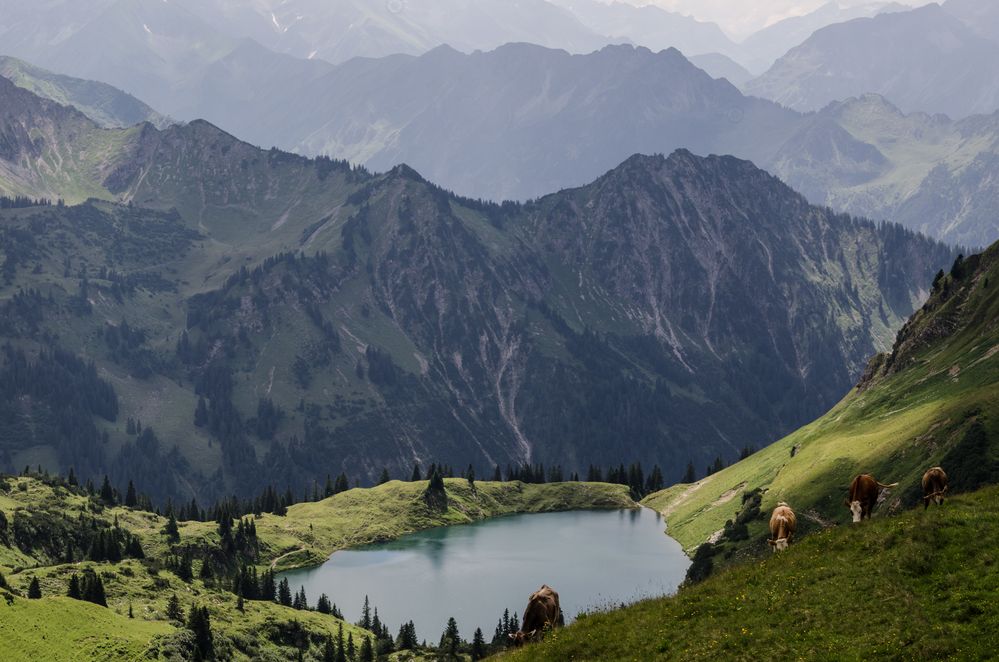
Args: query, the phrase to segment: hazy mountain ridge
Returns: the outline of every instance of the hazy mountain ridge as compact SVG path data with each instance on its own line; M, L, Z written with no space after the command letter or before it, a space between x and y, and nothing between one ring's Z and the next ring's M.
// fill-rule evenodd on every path
M160 128L166 127L171 121L136 98L104 83L73 78L53 73L13 58L0 55L0 76L40 96L78 109L98 124L106 128L125 128L144 122L148 122Z
M765 162L794 114L763 101L743 97L731 83L713 80L673 50L653 53L643 48L612 46L588 55L575 55L525 44L511 44L490 52L466 55L444 46L418 58L402 56L380 60L354 60L287 92L303 110L289 123L284 100L261 94L246 103L256 111L238 118L207 116L249 140L309 154L333 154L381 171L406 161L435 181L462 194L498 200L506 198L524 199L591 180L634 153L688 148L698 153L725 152Z
M300 485L314 477L316 453L330 459L326 470L373 478L383 464L400 473L415 459L484 465L532 460L576 466L634 458L678 474L689 458L704 464L717 452L731 457L746 443L761 444L829 405L922 297L921 284L952 257L951 250L890 225L880 227L823 212L752 165L729 157L635 157L589 186L552 195L526 206L483 204L446 194L403 165L378 176L338 162L258 150L203 122L181 126L127 130L111 169L72 174L133 205L32 208L4 212L6 274L12 339L42 338L98 362L98 375L117 391L117 411L93 433L110 437L86 466L111 466L115 475L131 474L159 494L242 489L263 480ZM60 463L45 445L6 447L9 463ZM123 231L156 240L154 255L112 251ZM122 426L129 417L155 429L157 444L139 443ZM100 238L77 234L76 226L102 228ZM180 242L163 233L171 217Z
M930 235L968 246L985 246L999 237L999 219L994 212L999 193L991 173L999 152L999 112L954 122L945 117L914 113L907 115L879 96L869 95L832 104L816 114L806 116L804 126L786 142L768 167L815 203L874 218L887 218Z
M991 113L999 108L999 41L977 34L974 25L951 13L948 2L942 6L933 4L907 11L887 13L871 18L863 18L823 28L783 56L762 76L746 84L745 91L802 111L818 110L831 102L868 93L881 94L907 112L943 113L958 119L974 114ZM977 6L990 4L977 0Z

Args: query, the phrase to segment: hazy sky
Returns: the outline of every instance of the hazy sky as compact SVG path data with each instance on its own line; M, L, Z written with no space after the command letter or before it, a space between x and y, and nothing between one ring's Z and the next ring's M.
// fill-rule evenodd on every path
M656 4L670 10L691 15L701 20L716 22L733 36L741 37L783 18L806 14L827 3L829 0L626 0L635 5ZM852 6L870 4L887 4L870 0L837 0L840 6ZM928 0L893 0L898 3L913 6L927 4Z

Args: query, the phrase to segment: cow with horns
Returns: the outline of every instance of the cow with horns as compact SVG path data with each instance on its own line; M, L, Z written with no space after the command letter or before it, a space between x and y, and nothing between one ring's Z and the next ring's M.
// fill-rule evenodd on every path
M869 474L862 474L855 477L849 489L849 497L844 503L850 508L854 523L858 523L865 519L870 519L872 509L876 506L880 490L897 487L898 483L888 484L882 484Z
M787 503L779 502L773 512L770 521L770 525L771 538L767 541L773 548L775 552L787 549L789 542L796 529L796 516L793 510L789 507Z
M933 467L925 472L922 481L922 486L924 493L924 511L930 505L931 501L936 503L941 506L944 501L944 495L948 488L948 479L946 474L941 467Z

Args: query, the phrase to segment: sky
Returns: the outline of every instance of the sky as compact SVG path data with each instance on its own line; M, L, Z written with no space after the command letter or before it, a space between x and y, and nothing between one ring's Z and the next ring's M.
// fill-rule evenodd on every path
M784 18L806 14L825 4L829 0L626 0L634 5L656 4L668 10L690 15L700 20L716 22L731 36L740 38ZM885 4L870 0L837 0L842 7L869 4ZM900 4L914 6L926 4L928 0L893 0Z

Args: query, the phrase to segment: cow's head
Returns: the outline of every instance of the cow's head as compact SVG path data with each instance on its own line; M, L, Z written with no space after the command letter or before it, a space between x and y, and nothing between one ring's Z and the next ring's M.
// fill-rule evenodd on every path
M519 647L533 640L537 634L537 630L533 630L529 632L519 631L508 635L509 640L514 647Z
M768 540L768 544L773 547L774 552L786 550L789 542L787 537L783 537L775 540Z
M859 500L854 500L848 504L852 514L853 518L853 523L857 523L861 522L862 518L862 508L861 504Z

